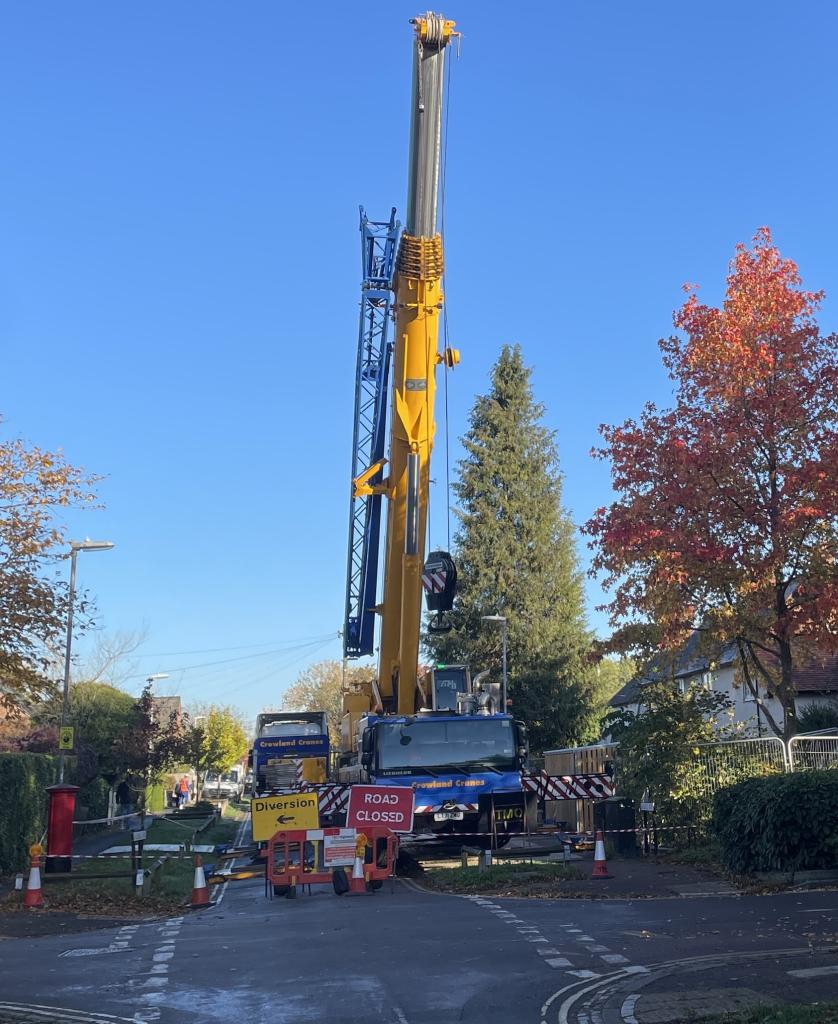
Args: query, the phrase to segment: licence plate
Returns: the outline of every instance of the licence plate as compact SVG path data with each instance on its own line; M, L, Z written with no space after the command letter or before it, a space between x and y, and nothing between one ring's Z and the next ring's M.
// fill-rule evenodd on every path
M434 813L434 821L457 820L462 820L464 816L464 811L445 811Z

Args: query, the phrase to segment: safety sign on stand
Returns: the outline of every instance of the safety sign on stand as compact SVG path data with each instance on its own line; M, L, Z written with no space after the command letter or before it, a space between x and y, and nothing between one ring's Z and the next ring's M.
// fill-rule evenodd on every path
M345 828L339 830L337 834L324 834L323 861L324 867L330 868L354 865L356 838L357 834L355 828Z
M59 750L73 750L74 746L74 727L70 726L62 726L59 731Z
M375 825L384 826L395 832L404 833L411 832L413 827L414 794L412 789L405 787L396 787L356 785L351 787L346 820L347 826L363 831L366 827Z
M316 793L297 793L283 796L255 798L251 800L252 836L255 842L269 841L278 831L297 829L317 829L319 825L318 797Z

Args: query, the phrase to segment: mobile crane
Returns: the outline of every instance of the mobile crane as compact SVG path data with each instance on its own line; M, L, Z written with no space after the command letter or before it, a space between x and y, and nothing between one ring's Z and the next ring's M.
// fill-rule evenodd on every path
M523 829L529 817L535 823L534 798L523 789L521 774L527 754L526 730L500 707L498 684L487 684L483 672L472 682L468 666L440 666L421 681L418 672L423 588L435 629L445 630L444 614L452 608L457 570L448 552L433 551L424 564L437 365L450 369L460 361L457 349L439 347L444 247L437 227L445 57L455 33L455 23L431 12L411 20L414 28L408 197L405 229L402 234L393 209L388 221L371 222L361 209L363 277L357 365L344 649L346 659L373 654L376 613L381 616L378 680L344 693L339 780L344 783L367 781L414 787L417 831L438 835L453 832L498 836ZM377 600L382 498L387 499L383 597ZM394 341L387 339L391 319L395 320ZM389 396L389 449L385 454Z

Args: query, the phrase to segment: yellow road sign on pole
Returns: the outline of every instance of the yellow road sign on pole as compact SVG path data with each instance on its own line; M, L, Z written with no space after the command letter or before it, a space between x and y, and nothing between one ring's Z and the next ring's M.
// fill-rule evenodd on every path
M59 750L72 750L74 747L74 727L68 726L60 727L59 734Z
M318 797L316 793L297 793L251 799L252 835L255 842L268 841L277 831L297 829L317 829L319 825Z

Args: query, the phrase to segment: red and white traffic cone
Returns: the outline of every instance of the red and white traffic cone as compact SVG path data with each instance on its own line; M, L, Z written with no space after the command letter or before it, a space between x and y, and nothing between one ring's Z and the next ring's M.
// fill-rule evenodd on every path
M608 879L613 877L608 873L605 853L603 831L597 830L595 840L594 865L591 879Z
M192 909L198 909L208 906L210 902L208 886L207 885L201 856L196 854L195 861L195 872L191 905Z
M39 844L34 844L30 849L31 862L30 871L24 896L23 905L28 908L34 909L44 906L40 872L40 857L43 850Z
M350 893L366 893L366 886L364 876L363 861L363 857L358 855L357 850L350 879Z

